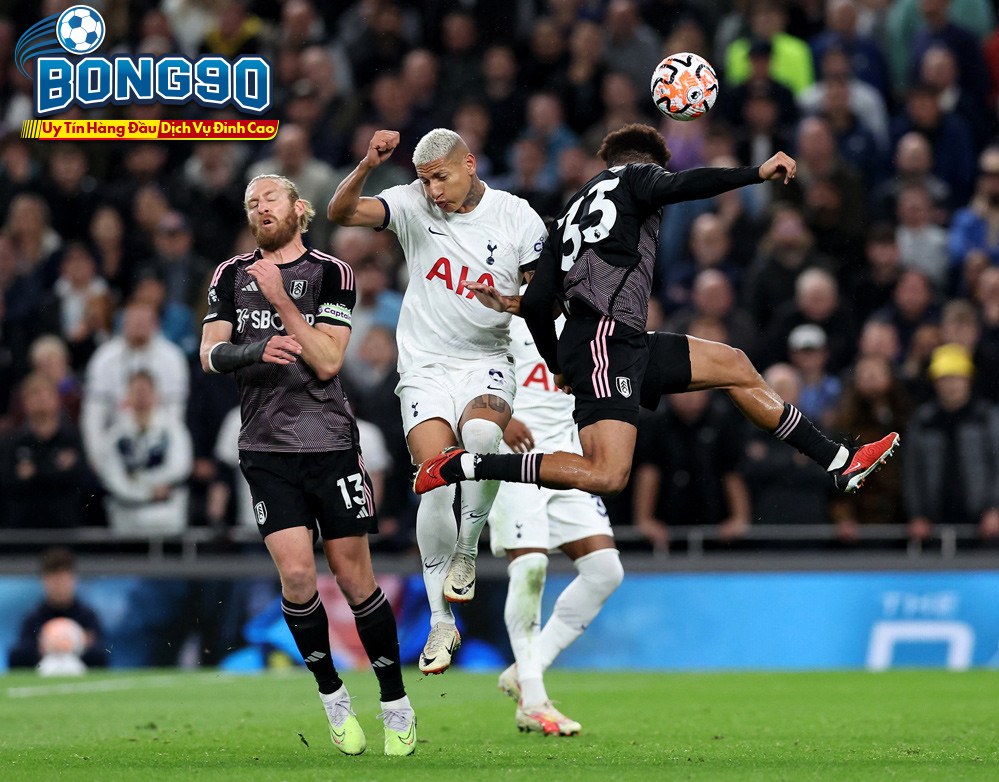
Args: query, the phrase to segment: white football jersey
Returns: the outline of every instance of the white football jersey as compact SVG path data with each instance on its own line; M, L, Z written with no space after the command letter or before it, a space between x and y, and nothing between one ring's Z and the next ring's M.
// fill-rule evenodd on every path
M554 379L534 345L533 337L522 318L514 317L510 326L511 345L510 352L515 361L515 373L517 388L513 416L525 424L532 432L534 443L533 451L544 452L563 451L581 453L577 429L573 420L574 398L557 388ZM559 319L557 326L560 333L564 320ZM504 452L511 452L504 443Z
M510 314L497 313L481 304L463 284L467 281L492 283L502 294L515 295L519 290L521 268L537 258L547 234L542 220L523 199L487 186L479 204L469 213L445 213L429 201L419 181L387 189L378 195L387 208L387 227L396 234L404 251L410 277L403 301L397 332L400 373L436 364L502 356L508 351Z

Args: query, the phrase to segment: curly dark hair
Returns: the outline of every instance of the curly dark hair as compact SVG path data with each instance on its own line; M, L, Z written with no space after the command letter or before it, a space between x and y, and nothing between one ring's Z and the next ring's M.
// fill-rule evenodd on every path
M652 162L665 167L671 157L671 153L662 137L656 129L647 124L633 123L608 134L603 140L597 155L609 166L620 165L633 162Z

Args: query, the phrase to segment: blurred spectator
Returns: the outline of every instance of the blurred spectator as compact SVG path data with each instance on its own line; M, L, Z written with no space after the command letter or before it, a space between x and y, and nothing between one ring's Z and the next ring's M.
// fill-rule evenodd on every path
M992 265L999 265L999 168L999 147L993 146L983 151L979 158L979 165L974 196L969 205L957 210L954 214L950 229L949 242L950 263L958 269L968 262L970 254L984 253Z
M847 380L834 426L838 431L849 432L861 442L866 442L885 431L905 431L911 412L911 402L903 384L894 376L890 360L880 355L868 354L859 358ZM857 526L864 524L903 524L906 520L902 498L902 460L887 461L877 476L877 480L865 485L864 491L849 495L837 495L832 504L832 514L839 539L846 541L857 539Z
M790 135L799 118L799 112L794 93L784 84L771 76L772 46L770 40L759 38L751 41L748 51L748 72L745 80L726 89L725 98L713 109L723 115L731 126L738 129L743 121L749 121L758 114L758 110L747 114L746 105L751 97L767 96L776 111L775 124L775 131L783 136ZM762 156L760 160L768 159Z
M858 268L862 233L866 221L864 184L858 173L845 163L837 149L835 137L827 120L819 117L810 117L802 120L798 127L797 140L798 153L796 158L798 166L796 177L788 185L774 189L775 198L802 206L806 211L806 217L813 234L821 228L822 242L816 235L816 245L819 250L833 256L841 267Z
M23 276L45 274L47 264L62 246L62 238L51 226L51 211L44 199L35 193L23 193L14 197L0 234L8 240L15 256L18 273ZM44 282L51 283L51 277Z
M36 371L21 382L19 391L25 422L6 438L2 448L0 480L6 500L5 520L1 526L20 528L70 528L84 525L86 521L84 510L88 500L88 481L82 444L79 431L62 409L56 384L44 375Z
M131 376L142 369L154 378L159 405L182 421L187 402L189 378L188 364L181 349L167 340L159 331L159 321L154 307L147 303L129 303L123 312L121 333L99 347L87 365L84 402L81 419L81 427L88 456L95 467L99 465L99 455L96 447L107 428L117 420L124 408Z
M413 43L405 14L395 2L358 2L342 17L339 37L345 46L356 86L362 89L369 85L374 76L396 67Z
M787 360L789 336L794 328L803 324L812 324L822 328L827 341L829 372L838 372L848 365L854 353L856 341L855 325L848 305L841 302L837 282L831 273L823 269L816 268L803 271L796 279L793 299L778 306L774 313L767 335L767 346L770 363Z
M86 245L75 241L66 245L62 253L59 276L39 310L44 330L61 334L67 341L78 342L88 331L88 307L91 300L109 293L109 288L105 280L98 275L96 261Z
M898 226L896 230L896 240L899 251L900 262L903 267L924 273L940 291L949 288L949 266L947 252L947 231L933 221L933 205L930 193L920 184L909 184L899 192L897 204Z
M526 94L521 87L518 77L518 60L511 48L497 45L486 50L482 62L482 70L485 84L483 92L484 104L490 116L490 139L487 151L494 164L494 171L498 173L506 170L506 150L520 132L523 122Z
M192 356L197 352L198 338L195 332L192 309L183 303L167 300L167 289L163 279L154 275L149 275L142 278L136 285L129 302L147 304L154 308L160 323L160 333L168 340L183 350L187 355Z
M479 33L475 19L471 14L456 10L449 13L444 17L441 27L440 74L439 90L442 104L447 107L453 107L472 96L482 92L482 77L478 47ZM430 120L427 130L442 123Z
M811 52L805 42L785 32L787 24L787 16L783 6L775 0L762 0L752 5L749 18L752 37L739 38L731 44L725 53L725 72L727 80L735 84L745 81L749 72L749 51L754 40L761 39L770 42L772 48L770 71L773 78L783 84L797 95L813 83L814 73Z
M89 226L89 238L99 264L99 274L109 285L116 294L120 295L131 288L133 270L130 265L131 259L138 254L126 236L124 219L118 209L109 204L102 204L95 211Z
M544 143L538 139L529 137L518 140L513 147L511 171L507 175L496 177L492 183L492 187L509 192L526 200L537 213L544 216L555 216L561 212L562 204L556 191L557 181L557 172L552 170L546 155Z
M334 166L344 165L347 161L346 155L351 136L360 119L361 107L359 98L341 84L341 70L348 70L345 61L338 63L335 56L327 46L311 45L300 52L299 61L303 76L315 89L315 102L319 109L310 140L312 148L317 157Z
M34 188L40 176L40 167L37 160L33 157L26 141L20 139L16 132L12 131L0 137L0 222L5 221L14 196L24 191ZM0 131L4 125L0 120Z
M739 471L746 481L752 500L752 520L754 524L782 524L825 523L828 517L827 500L829 490L829 476L821 467L802 454L788 447L767 433L754 429L750 432L739 466ZM786 364L776 364L764 371L764 378L785 401L802 409L799 395L802 384L801 377L794 368Z
M940 46L950 51L954 57L962 88L975 101L983 101L988 89L988 76L978 35L952 19L948 8L949 0L920 0L919 6L923 19L922 28L916 31L911 41L909 60L910 77L913 81L919 78L919 69L925 54L933 47Z
M933 173L947 184L955 204L964 203L970 196L973 183L975 164L972 132L964 118L952 113L946 113L942 110L935 88L919 82L907 91L903 111L892 119L891 125L893 141L912 131L919 132L929 140L933 151Z
M669 525L718 525L723 541L731 541L743 536L751 521L749 491L736 466L742 450L745 425L728 401L710 390L663 396L655 412L641 411L634 472L632 479L633 501L633 523L654 548L663 549L669 545Z
M184 306L190 310L201 305L207 286L207 279L214 267L211 262L193 251L193 233L187 220L180 212L173 211L168 213L160 220L154 235L155 256L139 266L139 276L154 276L162 280L165 286L165 302Z
M102 667L108 665L108 656L99 619L93 609L78 597L75 558L70 550L63 548L52 548L42 553L40 566L44 599L22 620L18 640L9 652L9 667L14 668L34 668L48 654L71 654L87 667ZM60 620L70 621L83 633L81 648L74 648L74 643L66 643L66 625L60 626ZM53 675L82 672L82 667L69 667L52 671Z
M896 89L903 90L909 77L914 37L926 23L923 0L895 0L888 9L886 46L892 75ZM976 37L982 38L995 28L995 14L991 4L985 0L944 0L943 15L954 19L962 26L974 32ZM940 16L939 1L933 13Z
M261 18L250 12L250 5L242 0L223 0L218 4L214 22L208 28L200 47L199 54L219 54L233 61L244 55L252 55L261 53L263 42L263 24Z
M557 89L558 85L564 81L569 63L566 36L555 20L546 16L535 20L530 29L528 48L519 58L521 62L519 82L531 92Z
M858 357L877 356L886 360L895 368L901 357L901 349L897 329L893 323L873 317L864 323L858 344Z
M892 323L897 329L902 352L907 352L918 329L922 326L937 323L939 311L934 302L933 290L927 275L914 270L910 270L903 273L896 284L891 303L876 313L875 317Z
M848 55L852 76L874 87L883 98L888 98L891 93L888 68L884 54L874 39L862 33L859 24L858 3L854 0L830 0L826 6L826 29L810 40L814 62L823 63L825 52L832 48L839 48Z
M829 355L825 331L815 324L807 323L793 328L788 337L788 352L791 364L798 371L800 378L799 401L794 403L802 412L826 430L830 430L842 389L842 383L838 377L830 374L827 369Z
M107 493L106 504L109 526L115 531L139 536L178 534L188 527L188 490L185 484L191 473L193 457L190 435L182 419L160 403L153 374L145 370L138 370L130 375L122 411L110 428L99 432L93 444L98 475Z
M953 52L944 46L935 44L925 51L919 64L919 77L921 81L936 91L941 108L944 113L954 113L964 118L972 132L975 142L976 149L980 149L988 139L993 129L988 117L983 93L971 93L967 87L961 83L958 61Z
M582 133L595 124L601 115L602 101L601 96L603 79L607 71L607 62L602 28L594 22L582 20L573 27L569 40L570 60L566 71L564 84L560 85L559 92L564 96L567 122L575 132Z
M742 350L752 359L758 357L761 346L761 336L752 317L743 309L736 306L735 291L730 278L718 269L708 267L699 272L694 280L690 306L681 310L671 317L665 330L680 333L690 333L691 324L697 319L708 318L720 321L727 333L726 343Z
M29 349L29 358L32 372L36 372L46 377L55 385L63 412L75 423L78 421L82 402L82 388L70 365L70 355L66 343L56 335L47 334L39 337L33 341Z
M786 89L775 83L770 85L748 81L742 88L741 113L734 118L735 135L736 139L735 151L740 165L758 165L757 161L767 160L778 151L785 151L793 148L788 126L781 122L780 99L776 89ZM766 192L772 188L765 187L761 188Z
M651 73L662 57L660 36L653 29L644 23L639 13L638 4L635 0L611 0L607 7L604 25L606 45L605 49L607 61L613 63L615 68L628 76L637 90L644 91L648 89Z
M781 206L774 210L769 229L759 243L757 256L748 273L744 294L747 307L762 329L768 328L775 311L779 306L793 298L796 280L801 272L813 266L831 267L830 260L815 250L813 237L805 226L801 213L793 207Z
M644 99L645 93L637 90L625 74L615 71L610 71L604 75L601 85L601 102L604 111L597 120L584 134L582 140L582 147L588 155L595 156L605 135L626 125L635 122L648 122L648 115L641 110L639 101Z
M851 104L850 88L846 81L829 81L822 98L820 110L835 136L838 152L846 163L860 173L867 187L872 188L882 181L886 174L884 150L888 148L886 119L883 137L878 137L875 132Z
M210 524L215 527L220 527L230 513L236 526L246 529L256 529L256 521L250 489L239 468L239 458L238 439L241 426L240 410L238 405L230 410L223 419L215 442L213 454L214 460L221 468L209 488L206 515Z
M865 266L858 274L850 277L848 293L857 322L865 323L873 313L889 305L895 288L903 271L895 231L890 223L880 222L871 226L867 233L865 244Z
M887 148L889 141L889 120L885 100L876 88L853 75L851 62L845 50L835 46L828 46L820 59L822 79L798 95L798 103L805 114L829 113L829 94L832 89L837 99L834 105L839 108L842 101L841 95L845 89L846 106L850 111L852 117L872 134L877 143L879 150ZM839 0L849 3L853 0Z
M910 537L924 541L933 536L935 527L945 524L977 524L981 538L992 539L999 537L999 410L972 395L974 367L969 352L960 345L948 344L934 350L929 368L929 376L934 383L936 398L917 409L906 433L906 449L904 457L904 485Z
M741 278L741 270L730 263L732 241L728 225L716 214L707 212L695 218L691 225L686 257L682 261L671 264L663 270L664 302L670 311L689 305L691 290L695 277L706 269L713 269L722 272L735 287ZM735 291L729 290L731 296Z
M554 93L536 93L527 102L527 123L520 139L530 139L542 145L543 153L543 175L547 187L553 187L557 179L557 169L559 156L564 150L575 146L578 140L575 133L565 124L561 101ZM515 150L511 150L509 158L511 165L516 166L516 157Z
M994 340L994 335L990 333L988 338L982 339L983 332L978 312L970 301L959 299L953 299L945 304L941 313L941 341L946 344L958 344L965 348L972 357L975 365L974 390L976 395L990 401L995 401L999 396L999 341Z
M933 151L925 136L914 130L903 135L896 144L894 158L894 175L877 186L870 197L876 219L894 220L896 215L896 205L899 193L904 186L916 184L923 186L932 197L934 208L934 222L941 224L946 222L950 201L950 190L948 185L933 173Z
M215 263L232 255L232 245L239 227L245 224L246 217L243 211L243 196L247 180L242 175L242 160L239 144L225 141L201 141L194 144L192 154L185 162L178 175L178 184L187 194L186 216L194 233L194 251Z
M411 101L414 114L430 125L436 124L438 116L444 113L439 92L439 64L435 55L427 49L416 49L411 51L403 58L400 73L403 86Z
M82 148L74 143L62 143L54 146L48 165L48 176L41 185L41 192L51 209L53 229L66 240L80 240L85 238L90 220L96 205L94 199L97 186L95 178L89 174L89 164Z

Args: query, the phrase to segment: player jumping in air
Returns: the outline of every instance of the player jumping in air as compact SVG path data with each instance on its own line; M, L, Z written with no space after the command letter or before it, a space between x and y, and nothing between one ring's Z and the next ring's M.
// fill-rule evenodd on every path
M579 637L621 582L624 575L605 506L599 498L576 490L558 491L517 483L501 483L489 520L492 552L509 557L509 582L504 617L516 661L499 676L499 688L518 702L515 718L518 729L570 736L582 730L580 724L561 713L549 699L542 675L560 653ZM534 340L521 318L511 322L511 350L516 362L517 397L514 415L504 434L504 442L514 452L523 453L550 450L580 451L578 436L572 420L573 399L559 390L534 345ZM558 597L545 627L540 626L541 603L545 582L549 551L558 548L571 558L578 574Z
M358 755L367 747L364 733L351 708L351 698L332 662L327 614L318 593L313 537L321 537L328 565L353 612L357 631L380 684L386 755L411 755L416 747L416 718L404 688L396 624L391 605L374 580L367 534L377 531L371 486L361 455L355 418L337 377L351 333L351 315L356 295L350 265L323 253L305 248L301 237L315 211L288 178L268 175L254 178L245 190L244 207L258 250L226 260L217 267L210 285L200 353L205 372L234 372L241 399L240 467L250 487L258 528L281 576L283 614L309 670L316 679L334 744L345 754Z
M510 314L490 311L477 303L468 283L480 282L508 295L519 292L523 267L535 263L546 234L543 222L524 200L488 187L476 176L476 160L458 133L440 128L427 133L416 145L413 158L417 181L388 189L374 198L359 195L370 172L389 157L400 141L398 132L378 130L370 142L367 155L339 186L328 206L328 217L335 223L393 230L402 245L410 274L397 331L400 381L397 387L409 449L416 464L459 442L475 452L496 453L510 415L515 391L512 360L508 353ZM417 535L431 615L431 631L419 662L424 674L444 672L461 642L449 602L466 602L474 596L476 547L499 484L488 482L460 484L460 527L455 524L455 490L443 488L423 496L417 515Z
M743 352L727 345L677 334L644 332L662 208L670 203L711 197L731 189L770 180L790 181L796 173L796 162L781 151L758 167L692 169L674 174L664 170L671 154L657 130L635 123L605 136L599 155L609 167L585 184L569 201L545 243L535 275L522 300L487 286L474 286L480 299L495 309L522 314L557 385L575 394L575 415L583 453L476 454L453 448L421 464L413 483L418 494L458 481L483 479L530 483L556 489L575 488L601 495L618 494L628 482L635 445L639 404L654 409L661 394L720 387L753 424L790 444L825 468L839 489L853 493L890 455L900 440L896 433L854 450L827 439L797 408L784 402L764 381ZM558 303L568 318L561 336L557 338L553 318Z

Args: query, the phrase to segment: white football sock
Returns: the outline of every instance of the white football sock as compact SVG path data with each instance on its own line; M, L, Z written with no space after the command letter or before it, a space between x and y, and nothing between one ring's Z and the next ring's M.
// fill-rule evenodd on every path
M579 637L585 628L597 615L607 599L621 583L624 573L617 548L596 550L574 561L578 575L557 598L552 615L542 629L537 647L543 670L547 669L559 654Z
M499 481L466 481L461 483L461 518L458 530L456 551L475 558L478 550L478 541L487 519L499 486ZM463 425L461 431L462 445L472 453L496 453L503 434L502 429L495 422L480 418L471 418Z
M457 534L457 526L453 509L455 486L445 486L433 490L421 496L416 523L416 535L423 568L423 576L431 612L431 626L438 622L455 623L450 605L443 595L444 583L454 551Z
M521 690L521 703L530 707L548 700L542 677L543 669L538 650L541 606L548 560L546 555L539 552L531 552L515 559L508 565L509 585L505 604L504 617L516 663Z

